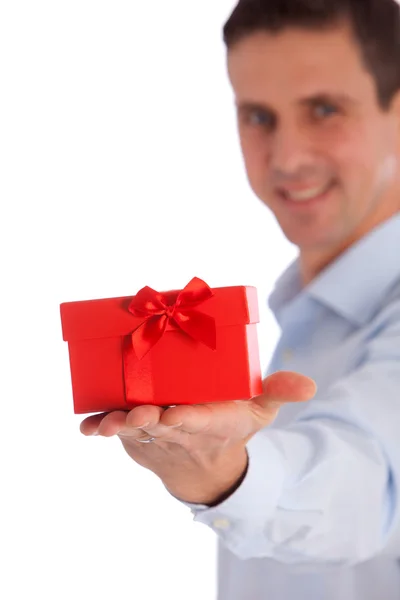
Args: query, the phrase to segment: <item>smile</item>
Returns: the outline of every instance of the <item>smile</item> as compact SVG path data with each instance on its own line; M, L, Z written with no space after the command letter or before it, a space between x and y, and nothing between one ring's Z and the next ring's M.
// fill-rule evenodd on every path
M324 194L330 188L332 184L328 183L321 186L309 188L301 191L296 191L281 190L281 192L286 199L296 202L303 202L311 200L316 198Z

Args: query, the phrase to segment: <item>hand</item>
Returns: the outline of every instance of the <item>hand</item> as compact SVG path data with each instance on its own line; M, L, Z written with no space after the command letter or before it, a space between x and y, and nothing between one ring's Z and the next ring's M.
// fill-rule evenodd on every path
M275 420L281 406L289 402L309 401L315 394L316 386L313 380L299 374L290 372L278 372L263 380L263 394L250 400L192 405L181 405L165 409L157 406L145 405L137 407L128 412L120 411L90 416L81 423L81 432L86 435L118 436L129 456L139 464L157 474L172 494L188 502L212 504L242 477L247 465L246 443L260 430L269 425ZM140 444L137 439L147 439L149 435L157 439L150 444Z

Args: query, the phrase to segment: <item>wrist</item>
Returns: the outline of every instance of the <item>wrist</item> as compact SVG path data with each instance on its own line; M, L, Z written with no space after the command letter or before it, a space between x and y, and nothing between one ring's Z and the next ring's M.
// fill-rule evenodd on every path
M206 472L196 472L181 474L179 478L175 478L171 481L163 480L164 485L169 492L178 499L183 502L198 504L203 504L211 507L221 503L231 495L238 489L245 478L248 468L248 456L245 446L224 455L220 461L208 468Z

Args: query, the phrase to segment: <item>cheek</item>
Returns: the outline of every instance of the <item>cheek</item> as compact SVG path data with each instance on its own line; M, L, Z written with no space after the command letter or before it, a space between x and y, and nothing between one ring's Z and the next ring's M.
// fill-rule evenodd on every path
M335 125L322 128L317 132L312 133L313 162L317 165L325 164L325 168L331 171L333 177L337 179L342 187L346 196L352 197L363 196L367 190L376 189L392 180L397 167L395 152L386 136L372 128L366 129L353 123L351 127L339 127ZM255 193L264 193L268 184L268 176L270 145L270 141L263 131L255 129L239 128L240 142L244 161L249 181Z
M263 138L261 134L253 131L240 133L240 140L243 157L247 173L250 181L254 187L260 185L261 181L265 181L266 171L268 164L268 147L265 138Z
M386 191L393 183L396 177L398 168L398 157L394 153L390 153L383 157L380 162L377 168L376 168L374 184L373 188L375 197L378 197Z
M242 150L245 157L253 158L257 155L262 144L262 137L260 133L253 129L247 128L239 129L239 133Z
M364 202L371 196L375 196L384 192L392 182L396 171L397 165L396 158L391 154L384 155L375 153L373 149L365 147L365 151L359 151L348 156L347 161L345 155L343 155L339 176L344 187L347 192L348 197L358 197Z
M358 190L362 190L371 186L382 166L382 161L387 159L387 155L383 154L382 148L371 132L362 129L352 128L351 132L345 129L328 132L324 138L324 147L332 165L336 172L337 177L344 188L347 188L350 195Z
M333 163L337 164L339 167L344 168L354 163L361 165L366 163L365 149L367 146L362 132L354 128L350 130L345 127L327 127L319 132L317 139L317 144L321 151L325 151L327 155L331 157Z

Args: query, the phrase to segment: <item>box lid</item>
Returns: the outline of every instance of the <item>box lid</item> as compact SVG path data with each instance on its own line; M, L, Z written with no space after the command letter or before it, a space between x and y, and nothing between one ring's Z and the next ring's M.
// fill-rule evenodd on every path
M105 338L128 335L143 322L143 318L132 315L128 309L133 297L134 296L94 300L68 302L60 305L63 337L64 341ZM254 286L234 286L235 287L212 288L214 296L195 307L197 310L215 318L217 328L242 324L259 323L259 318L257 290ZM173 303L179 291L174 290L162 293L166 296L168 303ZM173 328L169 326L167 330Z

